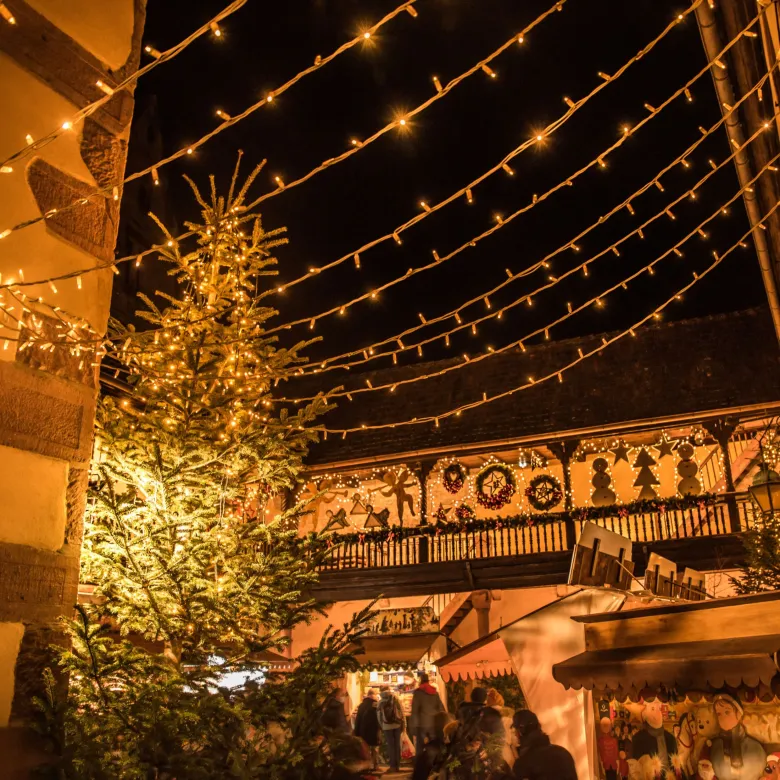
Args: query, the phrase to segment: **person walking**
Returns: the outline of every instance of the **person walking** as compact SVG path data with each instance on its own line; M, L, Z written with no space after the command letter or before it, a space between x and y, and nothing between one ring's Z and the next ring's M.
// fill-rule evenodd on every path
M562 747L551 743L549 738L542 730L536 715L529 710L518 710L513 717L513 727L517 735L519 746L518 755L513 768L515 780L578 780L574 761L569 751Z
M410 733L414 741L416 757L422 754L427 739L432 739L435 735L435 717L438 713L446 711L438 692L430 683L427 673L420 673L420 684L413 694L412 699L410 722Z
M401 736L406 727L406 721L400 700L389 686L382 686L380 693L380 699L377 707L378 721L385 739L387 747L390 772L396 772L400 771L401 755Z
M378 762L377 752L380 731L377 708L378 694L375 689L369 687L363 700L357 710L355 722L355 735L363 739L369 747L373 763L373 768L377 768Z
M321 719L322 725L329 729L350 735L352 730L346 716L346 712L345 708L347 700L347 694L345 690L337 688L331 694L325 702L324 709Z
M476 687L472 689L470 696L470 701L464 701L458 708L456 716L458 721L464 725L476 723L482 710L486 706L487 693L487 689L480 687Z

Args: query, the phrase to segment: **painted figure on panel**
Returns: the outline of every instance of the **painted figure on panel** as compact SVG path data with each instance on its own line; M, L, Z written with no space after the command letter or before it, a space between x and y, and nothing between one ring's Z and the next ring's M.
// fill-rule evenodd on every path
M760 742L748 734L743 723L744 712L740 703L733 696L723 693L715 696L713 705L719 728L719 733L712 741L711 754L713 767L718 780L757 780L763 775L766 765L766 754Z

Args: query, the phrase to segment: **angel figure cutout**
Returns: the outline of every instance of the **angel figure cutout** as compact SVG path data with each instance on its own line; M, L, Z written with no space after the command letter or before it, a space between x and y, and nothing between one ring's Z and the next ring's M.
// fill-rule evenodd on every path
M383 480L389 487L380 491L382 496L387 497L395 496L396 500L399 523L403 527L403 518L405 505L408 505L411 514L415 517L415 512L413 506L413 496L405 489L413 487L417 484L413 481L408 482L406 481L410 474L408 470L403 470L400 474L390 471L386 472L383 476Z

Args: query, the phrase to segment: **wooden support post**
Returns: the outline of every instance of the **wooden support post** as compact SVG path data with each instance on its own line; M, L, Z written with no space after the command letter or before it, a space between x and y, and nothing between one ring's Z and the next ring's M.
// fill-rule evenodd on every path
M706 422L703 427L710 433L719 445L723 462L723 474L727 490L726 501L731 533L741 533L742 528L735 496L735 488L728 445L731 437L740 422L737 418L724 418Z
M417 476L420 484L420 526L429 524L429 512L427 490L427 480L433 467L433 461L424 461L418 463L415 470ZM419 563L425 563L429 562L429 538L426 536L421 536L419 540Z
M562 465L564 484L564 509L566 514L565 525L565 539L567 549L573 549L576 542L576 531L571 514L573 507L571 471L571 459L581 443L580 440L567 440L550 444L549 449L560 461Z

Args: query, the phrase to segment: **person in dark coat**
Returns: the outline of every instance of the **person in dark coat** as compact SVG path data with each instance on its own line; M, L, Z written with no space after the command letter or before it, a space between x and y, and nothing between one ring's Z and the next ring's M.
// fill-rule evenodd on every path
M430 683L428 675L423 672L420 676L420 685L413 693L412 698L410 724L410 735L414 738L416 755L420 754L424 747L426 739L432 739L434 735L434 720L436 715L445 709L438 692Z
M373 761L373 767L377 768L377 748L379 744L379 738L380 728L378 720L377 708L378 694L375 689L370 688L357 710L355 724L355 735L363 739L369 747Z
M345 704L347 700L347 693L342 689L336 689L328 698L325 703L321 721L322 725L327 728L347 735L351 735L351 729L346 716L345 708Z
M442 710L434 715L433 735L424 745L421 751L417 753L412 776L412 780L428 780L433 772L442 768L447 757L447 745L444 735L445 727L451 722L452 718L446 711Z
M471 690L470 701L462 702L457 711L456 717L461 724L476 723L486 703L487 695L487 689L480 687L476 687Z
M517 735L519 744L518 756L513 769L515 780L577 780L575 763L570 753L563 747L551 744L549 737L543 732L535 714L528 710L518 710L513 717L513 727Z

